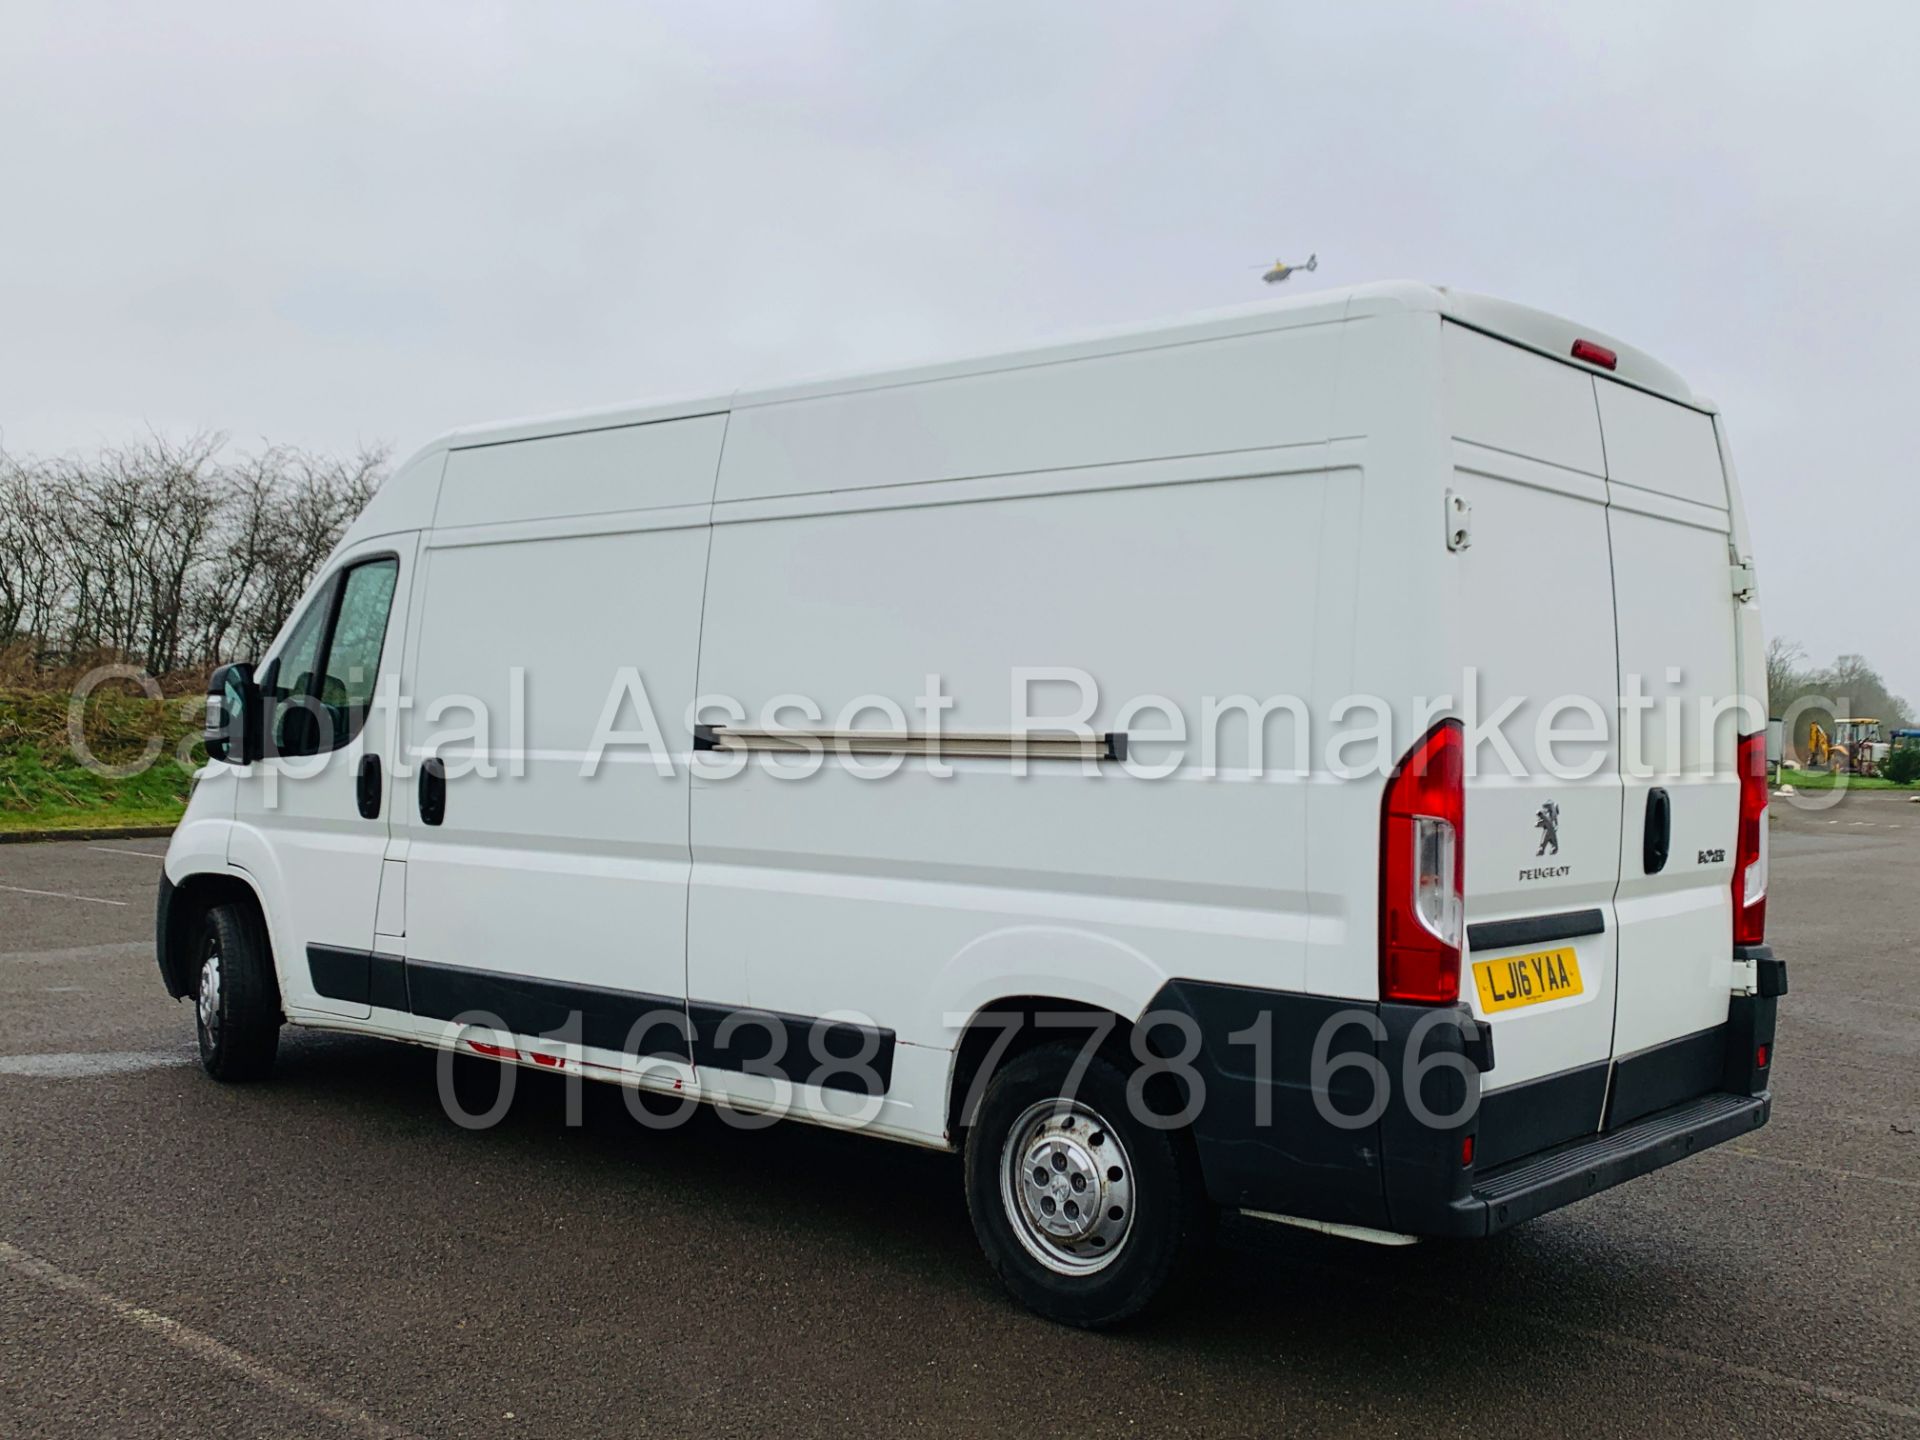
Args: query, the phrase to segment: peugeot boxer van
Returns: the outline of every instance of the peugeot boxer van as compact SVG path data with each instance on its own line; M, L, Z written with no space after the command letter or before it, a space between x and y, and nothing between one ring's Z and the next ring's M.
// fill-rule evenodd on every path
M1379 1242L1490 1235L1763 1125L1783 967L1764 944L1767 874L1763 645L1747 526L1718 414L1668 367L1590 327L1449 289L1386 283L985 359L452 433L407 461L368 504L266 655L213 677L205 766L165 860L156 937L166 990L194 1002L204 1067L225 1082L264 1077L285 1023L369 1035L625 1087L648 1114L710 1102L739 1125L784 1116L962 1154L968 1202L987 1259L1019 1300L1063 1322L1106 1326L1140 1311L1177 1275L1223 1210Z

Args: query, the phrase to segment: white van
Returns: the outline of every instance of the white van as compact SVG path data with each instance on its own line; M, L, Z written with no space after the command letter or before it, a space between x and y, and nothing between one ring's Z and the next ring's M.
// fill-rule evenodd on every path
M1494 299L1388 283L982 360L452 434L408 461L366 507L262 664L220 671L210 693L208 764L168 853L158 906L158 960L170 994L196 998L204 1064L221 1080L264 1075L283 1022L370 1034L718 1105L736 1121L773 1112L963 1154L970 1209L990 1262L1023 1302L1072 1324L1112 1324L1148 1303L1223 1209L1379 1241L1489 1234L1764 1124L1781 963L1765 947L1764 658L1747 529L1716 413L1667 368L1595 331Z

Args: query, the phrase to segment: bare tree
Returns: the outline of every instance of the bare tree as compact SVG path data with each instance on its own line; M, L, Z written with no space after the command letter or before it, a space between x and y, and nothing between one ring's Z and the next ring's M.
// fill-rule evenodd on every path
M1776 636L1769 640L1766 651L1767 694L1771 712L1777 715L1803 690L1807 677L1807 656L1803 646L1784 637Z
M1912 722L1912 709L1902 697L1891 693L1881 674L1859 654L1841 654L1832 665L1820 668L1809 666L1803 646L1777 636L1769 643L1767 655L1770 713L1775 716L1794 715L1794 726L1787 742L1797 754L1807 754L1810 726L1817 722L1831 732L1835 719L1871 717L1883 721L1883 734Z
M1881 719L1891 725L1900 725L1909 717L1906 701L1892 693L1881 675L1863 656L1850 653L1839 655L1834 664L1818 676L1822 688L1840 704L1843 711L1854 717L1869 717Z
M34 470L0 453L0 644L23 636L43 636L51 629L64 586L55 548L56 510Z
M89 457L31 461L0 454L0 646L30 650L34 664L57 665L107 653L162 673L258 650L272 637L348 525L378 486L388 457L376 448L346 459L317 456L284 446L227 457L225 436L205 433L178 442L159 436Z

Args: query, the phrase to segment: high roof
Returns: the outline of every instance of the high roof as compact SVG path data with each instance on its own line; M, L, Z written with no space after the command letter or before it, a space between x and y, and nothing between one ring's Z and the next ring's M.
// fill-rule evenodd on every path
M1616 352L1619 358L1611 377L1683 403L1704 407L1680 376L1648 355L1602 332L1531 308L1490 297L1417 282L1391 281L1311 292L1294 297L1217 310L1174 320L1134 324L962 359L843 374L721 394L590 410L461 428L442 436L424 449L457 449L709 414L800 399L884 388L1308 325L1391 312L1431 312L1566 362L1574 339L1588 339Z

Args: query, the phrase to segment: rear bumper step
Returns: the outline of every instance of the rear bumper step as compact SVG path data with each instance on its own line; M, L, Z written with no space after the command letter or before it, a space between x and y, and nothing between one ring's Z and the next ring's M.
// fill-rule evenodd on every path
M1223 1208L1379 1234L1469 1238L1487 1235L1667 1165L1767 1123L1777 999L1785 980L1769 951L1741 955L1778 988L1731 996L1723 1025L1628 1057L1479 1093L1496 1064L1488 1028L1469 1008L1374 1002L1180 979L1169 981L1148 1006L1147 1016L1180 1017L1202 1041L1192 1066L1199 1105L1191 1130L1210 1201ZM1271 1026L1272 1045L1259 1062L1244 1039L1252 1025Z
M1456 1213L1469 1209L1484 1215L1484 1231L1469 1219L1468 1233L1492 1233L1665 1166L1765 1125L1770 1111L1771 1094L1748 1095L1721 1093L1707 1095L1643 1118L1609 1133L1568 1143L1476 1176L1470 1200L1456 1207Z

